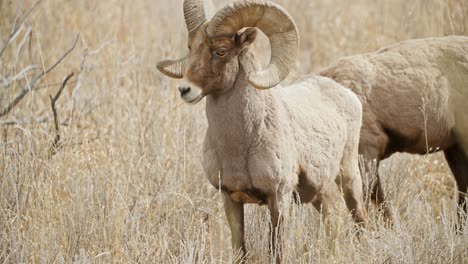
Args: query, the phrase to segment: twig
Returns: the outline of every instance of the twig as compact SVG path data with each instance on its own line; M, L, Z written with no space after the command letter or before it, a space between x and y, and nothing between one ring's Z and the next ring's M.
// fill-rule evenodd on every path
M6 108L1 111L0 112L0 117L1 117L9 113L24 97L26 95L31 91L34 90L35 85L43 76L51 71L67 57L74 49L79 39L79 35L77 35L74 43L72 47L68 50L50 67L47 70L43 71L33 78L29 84L26 84L22 91Z
M87 58L90 56L94 56L98 54L107 46L112 42L108 39L107 41L101 44L97 49L93 50L91 50L87 48L84 49L84 52L82 60L80 64L80 70L76 78L77 81L72 93L72 101L73 105L71 114L73 115L73 112L74 114L77 103L77 98L79 95L80 89L83 82L83 77L82 73L86 72L86 68Z
M24 122L22 121L10 120L6 120L4 121L0 121L0 126L9 126L14 125L21 124Z
M54 155L59 147L60 139L60 132L59 128L58 115L56 107L56 102L59 98L63 91L66 86L67 82L73 77L74 73L72 72L66 76L63 82L61 87L58 91L54 97L50 96L51 102L51 106L53 113L55 129L56 134L51 147L50 156Z
M22 79L27 77L27 75L29 72L41 68L37 65L29 65L21 70L20 72L13 76L3 78L3 82L1 85L5 87L10 87L11 83Z
M29 38L32 31L32 28L29 26L23 36L23 38L18 47L15 54L15 64L19 63L18 62L21 51L28 38Z
M36 91L41 90L46 88L50 88L60 86L62 85L62 82L58 83L58 82L54 83L50 83L46 85L46 84L36 86L34 90ZM75 80L70 82L68 83L70 84L74 84L78 81Z
M18 32L19 30L22 26L24 22L31 13L39 4L42 0L38 0L26 13L22 18L18 26L16 26L16 22L18 17L16 16L12 30L9 36L3 46L0 50L0 59L8 46L11 42L11 41L15 36Z
M48 117L42 117L37 119L23 120L0 120L0 126L10 126L21 125L25 125L33 123L38 123L36 124L44 123L48 121Z

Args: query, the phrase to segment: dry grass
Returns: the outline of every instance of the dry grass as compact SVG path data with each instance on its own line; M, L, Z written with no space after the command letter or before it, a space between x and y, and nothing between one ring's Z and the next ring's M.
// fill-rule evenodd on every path
M186 31L182 16L181 1L126 1L44 0L26 21L32 33L15 64L15 52L23 39L18 37L0 60L0 78L17 73L29 65L50 66L72 43L76 34L80 34L79 45L57 70L47 75L40 84L40 89L30 93L11 113L0 120L18 123L0 126L0 262L5 263L111 263L222 263L231 261L229 234L218 192L207 184L201 165L201 146L206 126L203 105L186 106L178 97L175 87L176 83L155 71L155 63L161 59L185 54ZM332 239L323 231L319 214L310 206L294 207L286 228L285 255L287 262L296 263L466 263L468 259L468 232L466 224L463 236L453 230L455 211L453 180L442 156L438 154L418 157L400 155L385 162L382 169L391 202L398 212L394 229L385 228L380 214L371 211L370 227L357 240L348 218L338 227ZM290 80L324 67L341 56L374 50L383 45L410 38L459 34L468 35L468 2L464 0L373 1L369 0L342 1L336 0L294 1L277 1L288 9L296 20L301 32L301 49L297 67ZM267 263L267 233L268 219L265 207L247 206L247 244L253 262ZM57 105L61 122L62 146L50 159L48 151L55 135L49 96L55 94L63 78L72 71L78 76L69 83ZM4 43L16 10L22 4L23 13L32 5L32 1L0 0L0 47ZM26 79L6 88L0 84L0 104L2 108L17 94ZM214 2L219 7L230 1L223 0Z

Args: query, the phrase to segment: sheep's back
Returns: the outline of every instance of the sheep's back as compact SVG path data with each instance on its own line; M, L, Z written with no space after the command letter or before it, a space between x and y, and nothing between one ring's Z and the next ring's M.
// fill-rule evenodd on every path
M426 148L424 136L428 135L429 146L440 147L450 144L450 135L455 123L466 118L466 111L456 112L461 109L458 105L468 99L467 89L468 75L468 37L445 37L440 38L412 40L395 44L384 48L376 52L352 56L341 59L336 64L320 73L333 79L354 91L363 103L365 119L375 119L370 122L378 122L384 130L399 137L404 142L402 151L417 152L425 152ZM429 118L425 124L425 117Z

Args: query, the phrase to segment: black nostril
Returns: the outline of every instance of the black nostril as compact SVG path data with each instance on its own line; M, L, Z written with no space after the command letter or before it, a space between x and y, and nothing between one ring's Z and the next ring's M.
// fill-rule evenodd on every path
M190 92L190 87L186 86L180 86L178 89L181 95L182 96L183 96L188 93Z

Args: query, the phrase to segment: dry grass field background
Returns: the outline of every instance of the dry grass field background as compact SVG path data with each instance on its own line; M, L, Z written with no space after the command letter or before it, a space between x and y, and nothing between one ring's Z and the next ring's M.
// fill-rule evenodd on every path
M79 39L76 47L57 68L45 75L10 113L0 118L0 263L230 263L233 258L230 248L230 236L218 191L208 184L201 167L201 147L206 127L203 102L193 107L182 103L176 89L177 81L168 79L155 70L156 63L163 58L176 57L186 53L186 31L182 13L182 1L144 0L125 1L57 0L42 0L30 14L21 29L0 58L0 112L43 69L50 67L73 43L78 33ZM457 234L454 228L455 216L454 181L441 154L421 156L396 155L384 163L381 169L390 201L397 212L394 228L385 227L381 215L370 208L370 226L357 239L348 217L336 216L336 221L343 220L331 237L324 230L320 216L311 205L294 206L286 228L284 255L287 263L468 263L468 228L465 221L464 234ZM343 56L375 50L384 45L407 39L455 34L468 35L468 0L462 0L357 0L351 1L329 0L278 0L295 18L301 34L300 54L296 67L286 83L312 72L316 72ZM268 215L265 207L248 205L246 219L246 237L251 263L268 263ZM30 0L0 0L0 49L6 42L18 10L20 17L35 3ZM55 131L49 96L56 94L64 77L71 72L75 74L56 103L61 139L59 149L52 150ZM214 0L219 9L229 0ZM23 72L33 64L38 68Z

